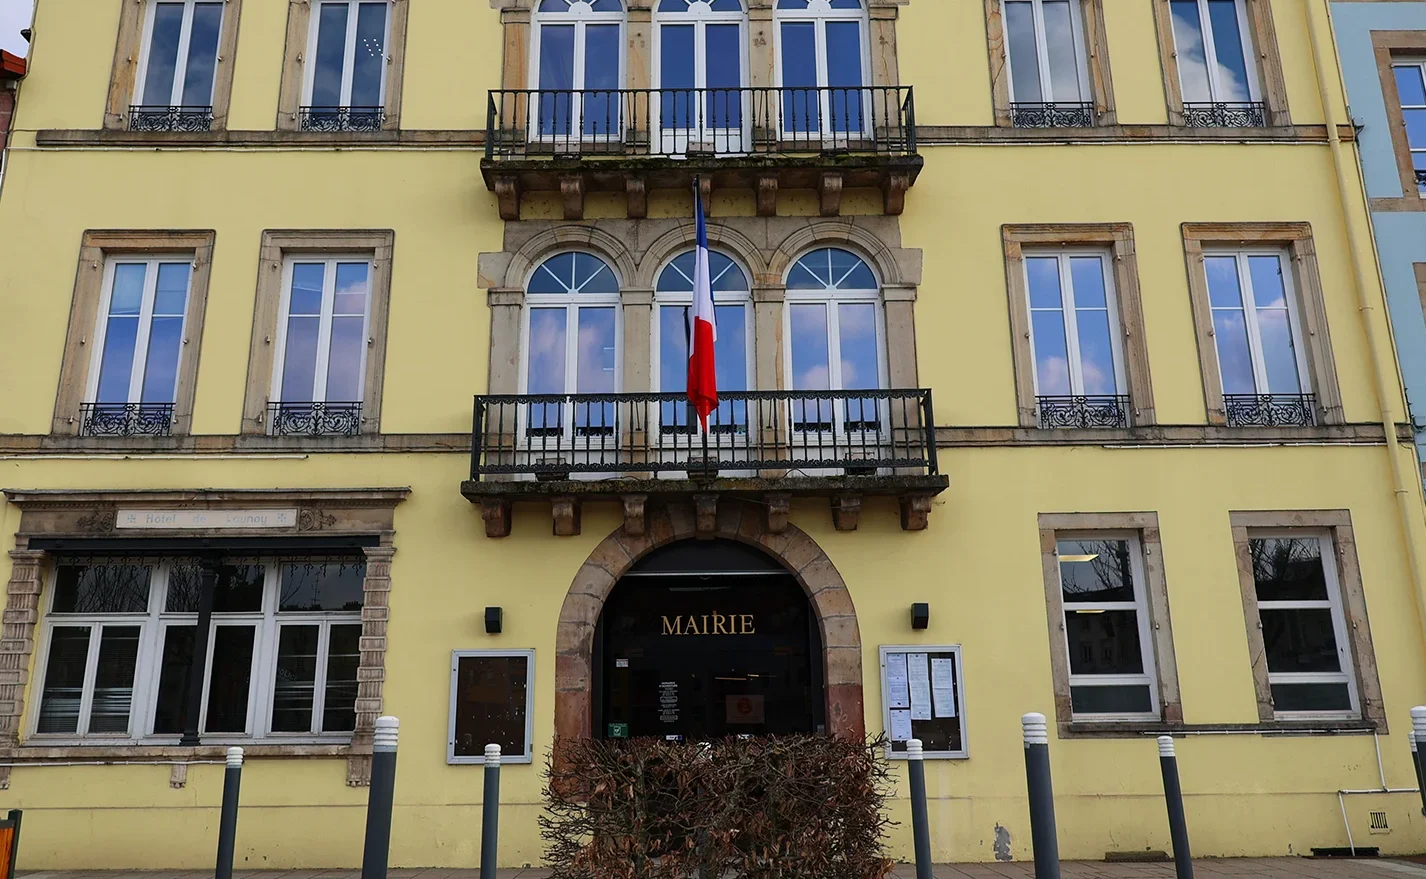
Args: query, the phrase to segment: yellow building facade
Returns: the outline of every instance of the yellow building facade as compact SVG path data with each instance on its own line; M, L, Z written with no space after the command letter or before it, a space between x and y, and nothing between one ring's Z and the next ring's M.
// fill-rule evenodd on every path
M1176 735L1191 831L1198 855L1305 854L1318 847L1426 848L1409 743L1409 708L1426 700L1426 520L1325 3L1312 0L557 0L41 0L4 174L0 446L6 604L0 652L0 808L23 808L26 869L200 867L213 856L225 748L247 749L237 853L244 868L351 866L358 862L375 717L401 719L392 865L473 866L478 858L480 748L502 742L501 865L540 863L541 768L563 735L887 734L897 762L909 732L927 741L933 851L938 862L1030 857L1019 717L1048 715L1064 857L1169 849L1154 737ZM694 280L694 187L706 198L721 403L704 431L682 401ZM898 782L890 853L910 858L909 806Z

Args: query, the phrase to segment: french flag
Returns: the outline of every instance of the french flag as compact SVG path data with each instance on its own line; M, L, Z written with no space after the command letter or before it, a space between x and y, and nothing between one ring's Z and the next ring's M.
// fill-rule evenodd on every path
M700 191L695 183L694 204L696 220L696 252L692 312L689 328L689 353L687 391L688 400L698 414L702 430L707 433L707 416L718 406L715 348L717 333L715 313L711 287L707 233Z

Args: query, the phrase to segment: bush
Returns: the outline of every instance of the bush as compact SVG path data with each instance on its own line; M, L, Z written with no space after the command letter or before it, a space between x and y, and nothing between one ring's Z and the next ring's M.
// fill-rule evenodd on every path
M889 783L883 741L860 742L812 735L680 743L649 739L599 741L587 739L560 742L547 770L546 813L539 819L553 879L717 879L729 876L770 879L885 879L893 864L883 855L883 838L889 823L883 808Z

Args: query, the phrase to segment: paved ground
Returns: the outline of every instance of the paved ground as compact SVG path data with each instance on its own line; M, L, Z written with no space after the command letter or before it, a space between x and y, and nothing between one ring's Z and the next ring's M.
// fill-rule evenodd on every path
M1386 859L1338 860L1328 859L1282 858L1278 859L1206 859L1195 862L1195 876L1199 879L1223 879L1228 876L1258 879L1426 879L1426 865ZM1108 864L1097 862L1065 862L1062 869L1063 879L1175 879L1173 864ZM19 879L212 879L211 871L164 871L142 872L108 871L20 871ZM937 865L934 870L935 879L1033 879L1033 864L1018 862L1011 864L973 864ZM359 870L306 870L302 871L235 871L235 879L359 879ZM479 870L431 869L392 869L388 879L478 879ZM548 872L536 869L499 871L499 879L546 879ZM903 865L896 870L895 879L915 879L914 867Z

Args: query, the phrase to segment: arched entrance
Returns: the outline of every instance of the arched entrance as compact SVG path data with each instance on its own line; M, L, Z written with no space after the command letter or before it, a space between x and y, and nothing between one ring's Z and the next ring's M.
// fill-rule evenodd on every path
M595 548L574 578L561 611L557 634L555 739L589 737L594 733L596 660L595 635L605 607L621 580L637 563L661 547L699 537L736 542L761 552L780 567L804 594L817 638L809 644L811 666L821 671L821 706L813 715L830 735L862 738L865 734L861 668L862 648L854 606L845 584L832 562L813 539L794 525L780 523L775 530L768 527L763 507L723 498L718 504L714 523L696 516L692 504L648 504L642 534L631 534L622 527L613 532Z
M737 734L772 735L825 732L820 636L810 602L793 575L760 549L727 540L684 540L657 549L639 561L620 579L605 604L595 633L593 672L593 735L607 738L656 737L678 740L708 740Z

